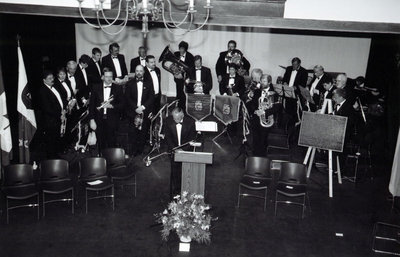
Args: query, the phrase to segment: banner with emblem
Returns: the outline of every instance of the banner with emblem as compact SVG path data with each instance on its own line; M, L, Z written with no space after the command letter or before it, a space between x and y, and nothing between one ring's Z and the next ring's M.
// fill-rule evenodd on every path
M217 95L215 99L214 110L214 116L219 120L225 125L238 121L239 117L240 99L240 98L233 96L226 96Z
M211 114L211 106L212 104L211 95L199 94L187 94L186 101L186 113L191 117L197 121L201 121Z

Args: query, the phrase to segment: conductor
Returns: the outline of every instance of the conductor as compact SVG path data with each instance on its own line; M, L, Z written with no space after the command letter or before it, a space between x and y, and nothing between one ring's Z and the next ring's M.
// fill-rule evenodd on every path
M183 109L179 107L175 107L172 112L172 116L170 116L166 119L165 130L165 136L169 152L174 150L173 149L177 147L183 146L174 151L180 151L184 150L188 151L192 150L190 144L185 144L195 139L196 135L195 123L193 119L184 115ZM170 187L170 195L171 199L176 195L180 194L181 190L181 175L182 163L174 161L174 153L171 156L171 164Z

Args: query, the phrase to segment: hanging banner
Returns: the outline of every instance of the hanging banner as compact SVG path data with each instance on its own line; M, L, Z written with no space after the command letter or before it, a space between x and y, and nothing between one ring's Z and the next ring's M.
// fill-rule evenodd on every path
M212 104L211 95L199 94L187 94L186 101L186 113L191 117L197 121L201 121L211 114L211 106Z
M214 110L214 116L219 120L225 125L238 121L239 117L240 99L239 97L231 96L225 96L217 95L215 99Z

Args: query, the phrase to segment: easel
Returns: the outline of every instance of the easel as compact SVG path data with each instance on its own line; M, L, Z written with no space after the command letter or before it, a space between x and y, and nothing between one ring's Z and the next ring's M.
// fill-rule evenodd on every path
M332 150L328 150L328 160L329 182L329 197L333 197L333 152ZM314 160L316 148L314 147L308 147L308 149L303 163L306 166L308 161L307 175L307 178L309 178ZM323 105L321 109L321 114L325 114L326 108L328 108L328 113L332 113L333 108L332 107L332 103L331 99L325 99L323 103ZM340 157L336 156L336 160L338 177L338 183L342 185L342 180L339 161L339 158Z

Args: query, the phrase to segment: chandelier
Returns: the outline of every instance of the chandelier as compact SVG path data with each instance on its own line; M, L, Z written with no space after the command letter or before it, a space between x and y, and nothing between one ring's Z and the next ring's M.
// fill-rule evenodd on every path
M211 9L211 0L206 0L206 5L202 7L206 10L206 16L204 22L199 26L193 29L194 21L194 17L197 11L195 8L194 0L184 1L188 4L184 18L180 21L175 21L172 16L172 5L170 0L119 0L118 8L118 12L115 18L111 19L111 21L106 17L103 5L106 0L95 0L95 6L94 10L96 15L97 24L93 24L84 17L82 10L82 3L86 0L77 0L79 3L79 11L82 18L88 25L97 29L101 29L105 33L109 35L116 35L122 32L126 26L129 20L142 21L142 32L145 39L148 32L148 21L156 21L161 18L166 29L170 32L176 35L182 35L188 32L191 32L199 30L206 24L209 18ZM121 28L116 31L111 31L109 28L117 23L117 21L122 19L121 15L123 7L121 3L125 1L125 16L120 24ZM167 21L166 14L166 8L168 8L169 17ZM179 29L180 33L170 29ZM183 26L188 23L187 27Z

